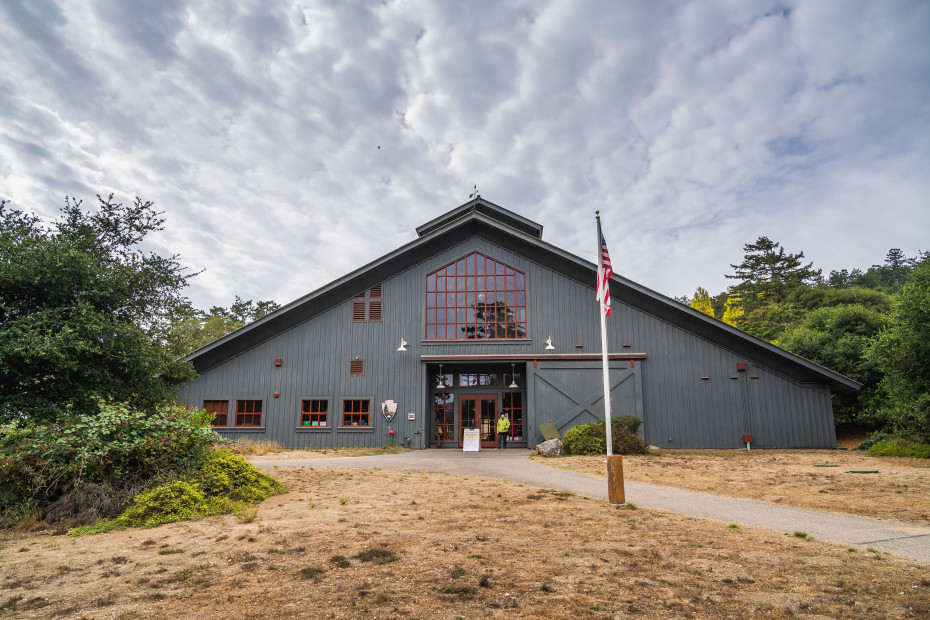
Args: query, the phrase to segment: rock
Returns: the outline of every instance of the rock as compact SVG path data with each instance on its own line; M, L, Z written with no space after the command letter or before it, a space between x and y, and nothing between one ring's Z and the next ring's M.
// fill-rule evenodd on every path
M648 444L647 449L652 450L660 450L659 446L649 445Z
M555 438L542 442L535 447L536 454L547 457L563 456L563 451L562 440Z

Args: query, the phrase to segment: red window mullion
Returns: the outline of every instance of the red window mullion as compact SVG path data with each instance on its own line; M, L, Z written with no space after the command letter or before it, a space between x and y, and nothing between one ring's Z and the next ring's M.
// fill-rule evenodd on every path
M235 427L250 428L256 428L261 427L262 409L262 400L238 400L236 408Z
M434 314L433 320L426 323L426 339L510 339L526 337L525 275L519 271L476 252L469 255L427 275L427 289L426 308ZM477 307L477 298L485 295L485 308ZM517 294L522 294L524 304L517 304ZM513 296L513 304L508 301L508 292ZM464 321L459 320L458 313L464 314ZM513 279L513 285L508 285L508 277ZM475 316L468 318L470 308ZM464 301L457 300L459 295L463 296ZM448 316L447 311L452 311L453 317ZM454 298L450 306L449 297ZM470 279L473 286L467 286Z
M343 427L360 428L367 428L371 426L370 414L369 409L370 401L366 400L353 399L343 401Z

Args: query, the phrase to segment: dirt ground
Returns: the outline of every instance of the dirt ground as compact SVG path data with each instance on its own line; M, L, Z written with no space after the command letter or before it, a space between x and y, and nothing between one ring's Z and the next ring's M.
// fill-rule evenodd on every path
M255 513L77 538L47 533L0 533L0 617L131 618L154 617L319 618L639 618L876 618L930 618L930 567L883 554L853 550L781 533L710 522L649 510L609 506L606 502L494 480L438 474L298 468L270 470L291 489L287 494L266 500Z
M862 452L837 450L723 450L717 451L657 450L649 455L624 456L624 480L743 498L748 498L806 508L853 514L926 526L930 525L930 469L928 460L881 457L874 457ZM533 461L553 467L606 477L604 458L579 456L550 459L533 457ZM877 470L878 473L864 474L849 473L852 470Z

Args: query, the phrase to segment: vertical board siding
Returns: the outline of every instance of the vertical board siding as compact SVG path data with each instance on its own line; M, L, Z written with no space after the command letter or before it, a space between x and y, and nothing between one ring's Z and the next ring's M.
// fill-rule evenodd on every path
M539 425L552 421L562 435L574 426L604 420L604 407L602 366L596 362L540 361L534 373L533 385L537 400L535 405L536 427L529 433L531 446L544 440L538 429ZM637 368L631 368L629 362L611 362L611 408L613 417L624 415L642 416L642 399L641 376Z
M388 424L380 412L380 402L390 398L400 404L392 424L397 442L410 435L412 447L422 446L424 438L414 434L418 428L430 432L431 407L427 399L427 371L420 355L547 355L545 341L551 337L558 354L600 354L600 326L593 281L581 283L476 235L465 239L405 271L383 281L383 320L352 322L352 298L348 298L307 321L205 372L180 390L180 399L197 407L207 398L230 399L231 412L236 399L247 395L264 400L263 431L225 431L224 436L267 439L288 447L374 447L388 444ZM741 448L742 434L752 434L759 447L836 447L828 385L801 385L709 341L626 304L622 298L614 298L612 316L607 320L610 353L645 353L648 359L636 361L637 396L643 419L642 432L645 442L664 448ZM527 339L520 341L473 341L425 342L426 275L475 250L525 273L527 298ZM323 431L299 431L299 396L310 394L330 397L330 428ZM342 398L371 397L371 431L340 431ZM533 391L537 381L531 362L527 366L527 436L532 437L554 411ZM348 364L356 355L365 362L364 375L350 377ZM408 340L407 353L397 353L401 338ZM736 363L749 362L747 371L737 372ZM275 357L284 360L281 368L273 365ZM580 381L578 372L566 381ZM417 418L407 421L409 411Z

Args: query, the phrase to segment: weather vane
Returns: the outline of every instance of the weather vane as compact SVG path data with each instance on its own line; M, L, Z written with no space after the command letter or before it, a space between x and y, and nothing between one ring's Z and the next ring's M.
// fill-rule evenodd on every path
M475 198L479 197L477 185L476 183L474 186L474 191L473 193L469 195L469 199Z

